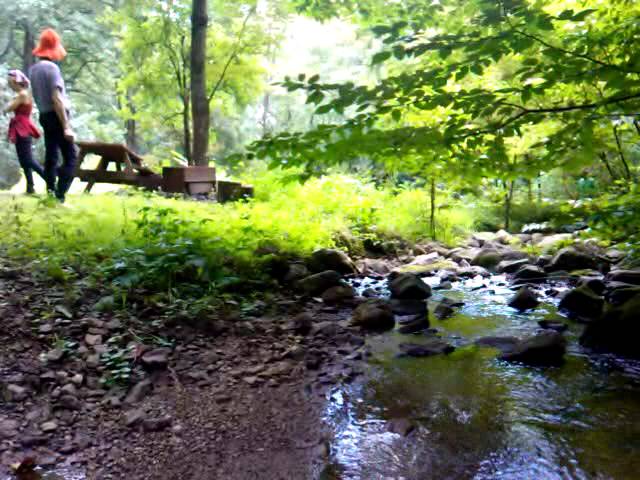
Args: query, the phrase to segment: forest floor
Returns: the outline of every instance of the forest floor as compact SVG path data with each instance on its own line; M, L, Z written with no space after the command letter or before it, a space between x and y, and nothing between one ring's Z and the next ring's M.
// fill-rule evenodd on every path
M0 404L0 478L10 476L10 465L32 463L58 473L63 479L198 479L211 478L244 479L259 478L284 479L317 477L327 459L330 433L321 420L331 386L360 374L364 340L348 323L351 309L340 309L294 297L275 298L271 315L211 319L209 332L187 327L178 322L158 322L158 312L96 312L97 293L75 285L73 310L69 306L69 286L44 281L5 261L0 270L0 384L5 401ZM129 387L99 382L118 360L133 367ZM114 346L125 337L138 342L122 360ZM170 349L152 344L160 338L173 340Z

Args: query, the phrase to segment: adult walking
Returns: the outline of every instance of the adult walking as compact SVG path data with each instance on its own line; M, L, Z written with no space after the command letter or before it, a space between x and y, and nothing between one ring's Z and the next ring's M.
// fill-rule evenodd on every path
M65 202L65 196L71 185L74 175L77 155L74 143L75 136L69 122L70 103L67 96L64 82L60 69L56 63L64 59L67 53L62 44L59 36L53 29L45 29L41 34L38 46L33 50L33 54L38 60L31 68L29 74L34 98L40 113L39 119L44 133L45 145L45 165L44 169L48 190L56 196L61 202ZM63 160L62 166L58 169L59 157L61 152Z
M33 102L29 87L29 81L22 71L18 70L10 70L8 73L8 83L10 87L16 94L15 98L11 102L4 110L5 113L15 113L9 124L8 136L10 143L15 144L16 151L20 165L24 172L27 186L27 194L35 194L34 188L33 173L34 171L46 181L42 166L34 160L32 149L32 138L40 138L40 133L32 121L31 117L33 106Z

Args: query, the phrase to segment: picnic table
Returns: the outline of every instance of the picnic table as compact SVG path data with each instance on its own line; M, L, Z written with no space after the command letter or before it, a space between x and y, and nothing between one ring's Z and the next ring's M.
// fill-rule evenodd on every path
M79 148L78 163L75 175L82 181L87 182L86 192L90 192L95 183L104 183L123 184L137 186L152 190L158 190L162 184L162 177L154 172L144 164L143 158L123 144L96 142L76 142ZM90 154L101 157L95 170L81 168L85 157ZM115 166L115 171L108 169L112 162Z

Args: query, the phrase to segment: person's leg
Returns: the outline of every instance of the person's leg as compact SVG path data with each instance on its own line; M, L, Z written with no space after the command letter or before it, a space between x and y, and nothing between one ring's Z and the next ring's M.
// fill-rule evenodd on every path
M45 179L49 193L54 193L56 189L57 168L58 160L59 138L63 137L56 114L52 112L40 114L40 122L44 132L45 150L45 160L44 171Z
M58 173L59 175L58 183L56 193L57 198L62 201L65 201L65 196L69 189L74 178L77 159L77 153L75 144L62 137L60 147L63 158L63 163Z
M24 173L26 181L28 194L34 193L34 186L32 170L32 162L31 137L21 137L17 136L15 145L16 151L20 165Z

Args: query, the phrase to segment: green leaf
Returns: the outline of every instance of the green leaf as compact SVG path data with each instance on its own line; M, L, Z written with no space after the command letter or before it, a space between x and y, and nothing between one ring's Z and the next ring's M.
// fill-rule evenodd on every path
M373 56L372 61L372 65L376 65L382 63L391 57L392 53L393 52L387 51L381 51L383 52L379 52Z
M594 9L587 9L578 13L572 17L572 21L577 22L584 21L588 16L597 11Z

